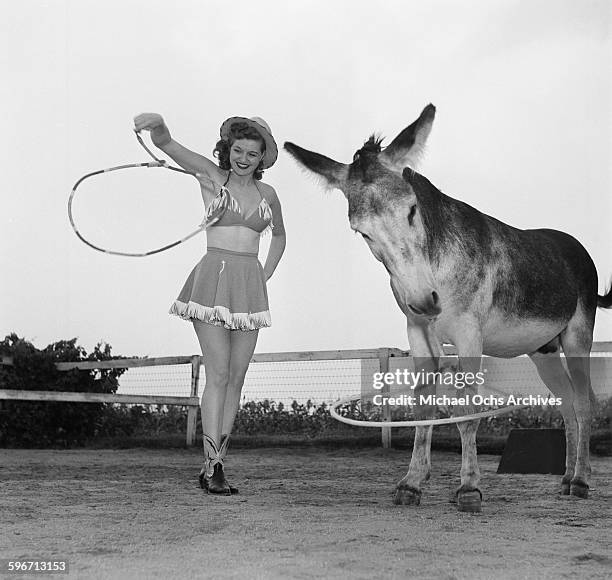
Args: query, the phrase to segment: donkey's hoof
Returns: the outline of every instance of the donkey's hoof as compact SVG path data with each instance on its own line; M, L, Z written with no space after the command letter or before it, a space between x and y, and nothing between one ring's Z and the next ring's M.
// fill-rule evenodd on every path
M560 488L559 494L563 496L571 495L570 494L570 483L568 482L562 482Z
M584 499L588 499L589 489L589 485L581 481L576 481L571 483L570 490L570 494L577 497Z
M414 505L418 506L420 503L422 492L415 488L408 486L397 486L394 500L394 504L399 505Z
M472 513L480 513L482 504L482 493L477 488L472 490L459 490L457 493L457 503L458 511Z

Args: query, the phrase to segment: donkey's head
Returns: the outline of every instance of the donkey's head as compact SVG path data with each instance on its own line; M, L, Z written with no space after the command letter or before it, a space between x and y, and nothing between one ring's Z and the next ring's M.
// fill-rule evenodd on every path
M308 151L291 143L285 143L285 148L297 161L322 178L328 187L340 189L348 199L348 215L351 228L363 236L374 256L383 263L391 278L391 286L398 304L407 315L429 318L437 316L441 311L440 299L436 290L428 253L425 226L419 208L417 197L408 179L403 178L405 167L413 166L422 152L435 115L435 107L430 104L423 111L418 119L403 131L385 148L381 148L381 140L372 136L355 154L351 164L339 163L320 154Z

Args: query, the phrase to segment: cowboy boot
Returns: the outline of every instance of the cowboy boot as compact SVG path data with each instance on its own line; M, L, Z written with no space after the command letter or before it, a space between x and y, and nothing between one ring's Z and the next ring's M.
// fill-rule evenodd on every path
M231 485L225 480L225 476L223 472L223 461L225 458L229 444L230 434L226 434L221 436L221 443L219 451L219 455L221 459L221 464L220 468L223 479L229 488L232 495L233 494L238 494L239 490Z
M204 465L199 475L199 481L202 489L206 489L208 493L217 494L230 495L231 491L223 473L223 459L220 451L212 438L204 433L203 438L204 453L205 457Z

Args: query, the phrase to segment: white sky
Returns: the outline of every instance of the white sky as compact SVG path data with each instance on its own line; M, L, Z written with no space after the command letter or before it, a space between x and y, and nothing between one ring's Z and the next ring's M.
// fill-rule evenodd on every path
M76 178L94 169L148 159L132 135L132 117L142 111L161 112L178 142L210 156L221 122L231 115L261 116L269 122L279 145L288 140L346 163L372 131L391 138L417 117L424 105L432 101L439 110L421 171L443 191L515 226L557 228L577 236L591 253L600 274L600 294L612 276L612 60L610 26L612 4L606 0L464 1L244 1L54 0L4 1L0 29L2 201L0 271L2 275L1 337L13 331L41 346L76 336L88 352L100 339L111 343L114 354L154 356L197 353L199 349L191 326L166 312L205 247L204 235L160 255L142 259L118 258L94 252L77 240L69 226L65 204ZM345 199L339 191L327 194L282 151L277 164L263 178L277 189L283 205L288 241L286 254L269 286L273 327L260 332L258 352L407 346L402 316L393 299L385 271L348 227ZM201 203L197 187L179 175L160 176L164 170L140 171L132 177L108 177L106 194L79 199L77 218L84 234L112 234L127 249L146 250L187 234L201 221ZM612 340L612 313L599 310L595 340Z

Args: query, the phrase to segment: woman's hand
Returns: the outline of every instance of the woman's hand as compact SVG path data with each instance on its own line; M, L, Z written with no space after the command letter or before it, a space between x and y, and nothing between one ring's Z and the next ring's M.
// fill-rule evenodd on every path
M151 131L156 128L164 125L164 121L161 115L154 113L143 113L134 117L135 130L138 131L144 130Z
M150 131L152 140L155 145L160 148L170 143L171 139L170 133L161 115L154 113L143 113L134 117L134 122L135 130L139 132L143 130Z

